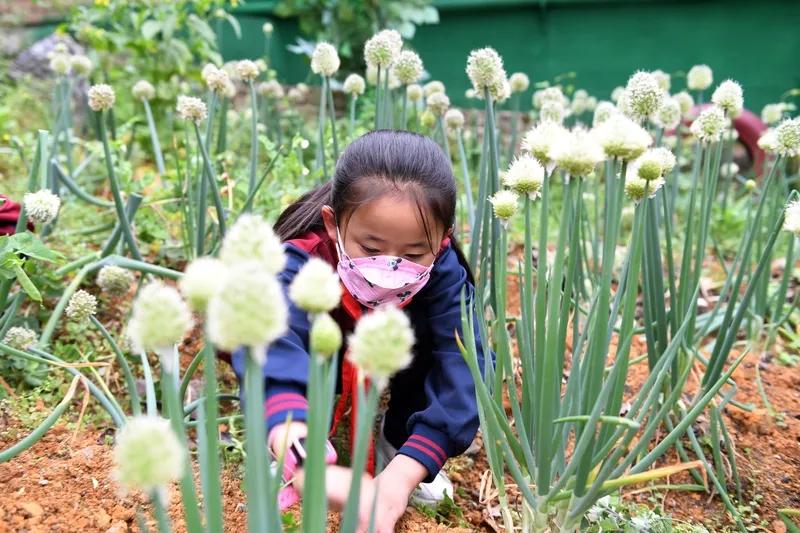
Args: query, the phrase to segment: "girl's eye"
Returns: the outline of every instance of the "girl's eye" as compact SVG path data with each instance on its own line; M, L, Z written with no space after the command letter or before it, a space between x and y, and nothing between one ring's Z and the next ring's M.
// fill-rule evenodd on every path
M376 249L367 247L368 246L361 245L362 250L367 254L372 255L378 255L380 251Z
M415 262L424 257L424 254L407 254L405 257L409 260L413 261Z

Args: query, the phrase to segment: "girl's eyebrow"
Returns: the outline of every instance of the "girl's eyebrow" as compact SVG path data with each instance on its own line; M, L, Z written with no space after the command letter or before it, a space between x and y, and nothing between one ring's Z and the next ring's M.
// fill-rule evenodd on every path
M386 243L386 240L371 234L367 234L364 238L369 241L373 241L377 243ZM417 241L419 242L411 243L406 245L407 248L416 248L429 246L429 243L422 241Z

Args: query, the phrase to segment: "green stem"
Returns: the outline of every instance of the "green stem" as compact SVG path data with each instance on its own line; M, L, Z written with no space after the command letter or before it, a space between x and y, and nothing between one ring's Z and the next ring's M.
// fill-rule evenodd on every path
M141 415L140 400L136 387L136 383L127 360L117 344L102 323L93 315L89 317L92 323L101 333L111 347L119 364L129 392L133 416Z
M121 192L114 168L110 146L105 127L103 111L95 113L99 133L103 146L107 172L117 215L126 242L131 255L138 260L142 259L127 216L122 198Z
M156 161L156 164L159 174L164 175L166 171L162 152L154 119L153 118L152 111L148 100L143 98L142 102L144 106L153 150Z
M268 533L268 516L267 506L271 504L267 501L268 491L268 467L266 441L266 432L263 409L264 395L264 381L261 364L254 359L253 354L259 352L263 353L263 348L257 347L247 347L245 375L245 426L247 434L245 446L246 453L245 462L245 484L248 496L247 514L248 518L248 532L253 533Z
M248 191L252 191L255 188L258 159L258 133L257 129L258 121L258 117L257 98L255 86L251 79L248 83L250 95L252 115L251 126L251 140L250 161L249 172Z

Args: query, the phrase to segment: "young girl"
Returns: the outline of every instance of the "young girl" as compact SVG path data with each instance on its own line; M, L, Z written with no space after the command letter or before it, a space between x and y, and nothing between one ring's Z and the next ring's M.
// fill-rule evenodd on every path
M399 373L388 384L390 399L375 449L379 463L386 465L378 478L377 531L392 531L413 493L413 501L434 504L452 493L452 485L441 468L447 459L463 453L472 442L479 425L473 380L454 338L461 331L461 291L471 303L473 295L472 277L465 258L452 238L456 204L456 186L450 163L438 145L428 138L410 132L382 130L369 133L354 141L341 155L331 181L307 193L282 213L274 228L284 243L288 263L279 278L286 290L309 256L322 258L338 271L344 288L342 305L331 313L347 336L360 314L385 305L401 306L412 322L416 340L412 365ZM306 389L309 359L308 316L289 302L289 331L269 347L265 368L265 416L271 449L279 455L282 442L301 442L306 433ZM353 368L344 358L346 346L339 353L341 373L336 388L346 396L353 381ZM349 485L329 482L329 496L333 504L345 502ZM244 372L244 352L234 352L232 362L241 384ZM333 418L341 417L343 404L340 400ZM362 493L362 501L372 502L372 494ZM367 482L364 491L371 491L375 484Z

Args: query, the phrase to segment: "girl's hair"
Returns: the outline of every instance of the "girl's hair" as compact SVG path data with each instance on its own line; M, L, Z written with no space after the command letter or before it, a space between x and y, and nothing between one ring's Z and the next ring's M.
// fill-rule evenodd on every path
M324 228L321 212L323 206L328 205L332 208L338 223L345 223L359 206L379 198L386 194L406 194L414 201L433 250L440 237L430 234L433 227L452 228L455 222L456 198L456 185L450 161L438 145L428 137L406 131L392 130L377 130L366 134L353 141L340 156L331 180L305 194L282 212L275 224L275 230L282 241L298 238L311 231ZM460 262L466 269L471 283L473 277L463 253L451 235L451 240Z

